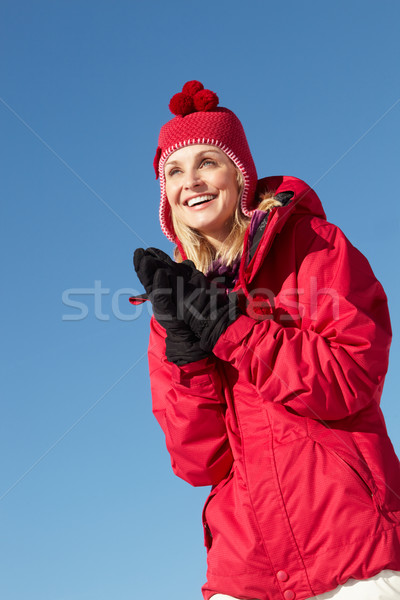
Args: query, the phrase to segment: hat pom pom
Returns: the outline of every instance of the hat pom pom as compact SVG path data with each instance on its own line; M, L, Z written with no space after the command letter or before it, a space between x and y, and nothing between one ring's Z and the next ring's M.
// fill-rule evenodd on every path
M191 96L193 96L199 91L204 89L204 87L202 83L198 81L194 80L185 83L182 89L182 92Z
M216 93L210 90L202 89L195 94L193 99L195 108L198 111L211 111L218 107L219 99Z
M180 115L184 116L194 111L194 104L192 96L182 92L181 92L174 95L171 99L169 104L169 108L171 112L175 115Z
M202 112L211 111L217 108L219 101L218 96L212 91L204 88L203 83L193 80L185 83L182 89L182 92L175 94L171 99L169 105L170 111L175 115L184 116L197 111Z

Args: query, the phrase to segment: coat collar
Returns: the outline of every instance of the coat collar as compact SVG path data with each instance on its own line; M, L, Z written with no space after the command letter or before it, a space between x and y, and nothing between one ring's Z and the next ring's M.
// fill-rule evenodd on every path
M311 215L326 219L326 216L319 198L313 189L303 181L297 178L288 176L274 176L260 179L257 186L257 195L268 192L273 192L275 196L288 192L294 193L291 199L285 206L272 208L269 213L267 222L264 232L257 249L257 250L249 262L248 252L244 251L240 265L239 278L240 284L246 294L246 286L253 280L262 264L276 236L283 228L288 219L293 215ZM244 241L244 248L248 249L250 227Z

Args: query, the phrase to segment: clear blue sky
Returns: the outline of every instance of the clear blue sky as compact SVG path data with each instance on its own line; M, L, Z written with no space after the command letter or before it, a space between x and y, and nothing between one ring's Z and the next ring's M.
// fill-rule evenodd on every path
M7 600L193 600L201 598L200 587L205 579L205 551L202 544L201 507L209 490L192 488L172 474L162 434L151 412L146 353L149 314L136 315L127 302L127 290L142 291L131 264L135 247L153 245L170 252L173 248L160 232L157 216L159 192L152 166L159 128L170 116L167 106L170 97L189 79L199 79L239 115L245 127L260 176L290 174L306 180L319 193L328 216L367 257L388 294L395 338L382 406L395 447L400 452L399 382L399 191L396 185L399 170L400 80L400 6L397 0L321 1L222 0L204 4L189 1L2 1L0 9L1 92L0 97L2 320L0 546L0 598Z

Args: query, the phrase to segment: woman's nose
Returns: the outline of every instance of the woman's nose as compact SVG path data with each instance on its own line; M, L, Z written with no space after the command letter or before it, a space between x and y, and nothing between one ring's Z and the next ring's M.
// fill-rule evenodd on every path
M187 172L185 180L185 189L189 189L197 187L202 184L202 180L198 172L197 171L193 171L191 172Z

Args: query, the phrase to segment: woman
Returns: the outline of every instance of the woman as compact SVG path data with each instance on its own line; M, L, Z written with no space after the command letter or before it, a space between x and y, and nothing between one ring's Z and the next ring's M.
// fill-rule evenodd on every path
M268 177L257 182L256 170L241 123L230 110L218 107L218 97L193 80L171 99L170 108L176 116L162 127L154 165L161 184L160 222L164 234L176 244L176 263L157 249L135 251L135 268L153 304L149 358L154 413L165 434L174 472L194 486L213 486L202 513L208 558L208 581L203 587L203 598L261 600L324 598L392 599L400 596L400 466L387 434L379 403L387 366L391 333L386 298L366 259L353 247L338 228L327 222L317 194L302 181L291 177Z

